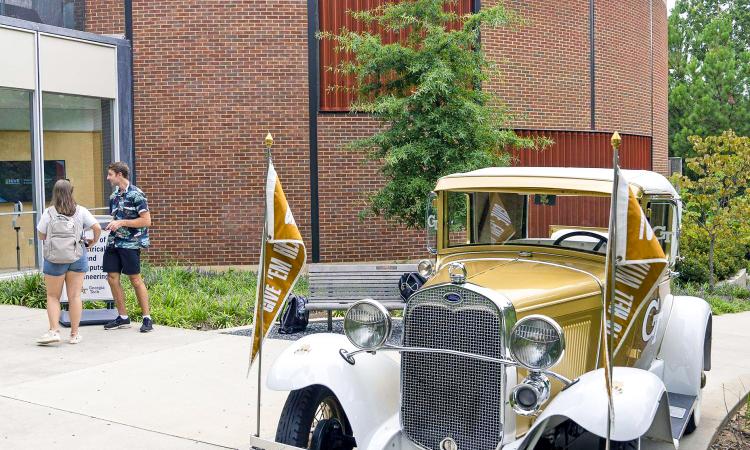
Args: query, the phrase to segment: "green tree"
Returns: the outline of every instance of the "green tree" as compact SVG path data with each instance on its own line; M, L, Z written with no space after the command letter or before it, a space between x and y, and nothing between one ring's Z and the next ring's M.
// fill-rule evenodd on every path
M720 134L727 129L733 129L742 135L750 134L750 22L750 0L678 0L669 17L669 135L671 155L687 157L695 156L688 138L695 135L703 137Z
M528 148L547 143L519 137L507 127L509 117L498 98L480 87L494 68L481 51L480 32L481 27L511 26L522 22L515 14L500 5L483 9L478 13L459 17L444 7L448 0L411 0L386 3L370 11L349 12L358 20L402 37L398 42L385 44L378 33L341 30L337 33L320 33L319 38L335 40L337 51L350 53L353 58L330 70L355 75L358 98L350 110L370 114L382 123L381 129L372 136L352 142L348 147L366 152L370 160L382 162L381 173L386 181L386 185L369 196L369 205L362 215L376 214L411 227L424 226L425 198L441 175L492 166L508 165L508 147ZM448 26L460 22L459 28Z
M696 136L690 138L696 157L687 160L688 169L694 175L678 177L675 181L679 184L684 205L683 224L683 233L687 238L685 243L694 242L687 252L707 247L707 255L709 283L713 289L716 281L716 248L723 249L721 266L736 267L729 259L742 261L748 243L750 204L750 138L737 136L733 131L729 130L720 135L703 138Z

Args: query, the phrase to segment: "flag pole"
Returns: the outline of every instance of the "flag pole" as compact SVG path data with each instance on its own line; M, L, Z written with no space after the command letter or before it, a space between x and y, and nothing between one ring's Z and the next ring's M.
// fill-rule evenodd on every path
M619 150L621 143L621 137L616 130L611 139L611 143L613 150L613 189L611 199L611 208L610 227L612 231L609 237L608 251L609 253L609 276L610 284L607 288L609 299L609 332L607 336L607 350L606 355L607 361L605 370L610 371L607 375L610 385L614 382L612 378L613 372L612 362L613 356L613 346L614 320L614 302L616 278L617 236L617 196L619 189ZM611 432L612 425L614 418L614 409L611 386L607 385L608 401L608 412L606 450L610 450Z
M268 234L268 206L267 179L270 168L271 160L271 148L273 144L273 139L270 131L265 138L264 143L266 147L266 176L263 189L264 197L264 221L260 263L257 280L259 294L256 300L257 305L256 309L259 313L259 317L260 324L256 323L256 332L259 338L258 351L257 391L256 414L256 437L260 437L261 409L261 397L262 383L261 378L262 356L262 351L265 332L263 318L264 314L263 309L264 289L262 285L265 279L265 253Z

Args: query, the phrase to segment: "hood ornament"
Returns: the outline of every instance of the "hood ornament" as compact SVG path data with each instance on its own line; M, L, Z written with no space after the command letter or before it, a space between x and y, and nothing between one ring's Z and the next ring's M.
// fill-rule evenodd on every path
M465 284L467 276L467 272L466 268L464 264L459 262L454 262L449 264L448 268L448 272L450 279L451 283L456 284Z

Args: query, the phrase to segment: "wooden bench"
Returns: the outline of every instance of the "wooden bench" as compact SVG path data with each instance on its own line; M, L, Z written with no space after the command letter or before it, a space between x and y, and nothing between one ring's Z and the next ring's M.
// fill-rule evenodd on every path
M328 311L328 329L332 331L332 315L334 310L346 309L359 300L370 298L381 303L389 310L402 309L405 304L400 295L398 283L403 273L417 271L417 264L323 264L319 263L309 265L309 279L310 295L306 308L311 311L322 310Z

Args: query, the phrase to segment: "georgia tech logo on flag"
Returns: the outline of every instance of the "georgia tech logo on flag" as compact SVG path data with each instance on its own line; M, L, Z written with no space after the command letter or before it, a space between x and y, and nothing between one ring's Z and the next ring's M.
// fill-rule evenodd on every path
M255 307L252 348L250 358L251 364L257 353L262 338L264 338L275 321L299 277L306 260L306 250L300 233L288 204L279 179L272 163L270 163L266 185L266 232L263 238L263 259L258 273L263 275L258 281L257 301Z
M609 236L615 236L614 261L608 259L612 252L608 252L606 285L607 291L605 306L607 336L612 335L613 339L612 356L614 365L626 365L628 359L640 354L655 332L658 317L659 305L658 298L651 302L646 301L654 298L654 293L667 265L666 257L628 181L627 181L617 169L618 189L612 201L613 207L612 215L616 229L611 222ZM613 280L609 269L611 264L615 264L615 275ZM614 309L613 319L609 312Z

